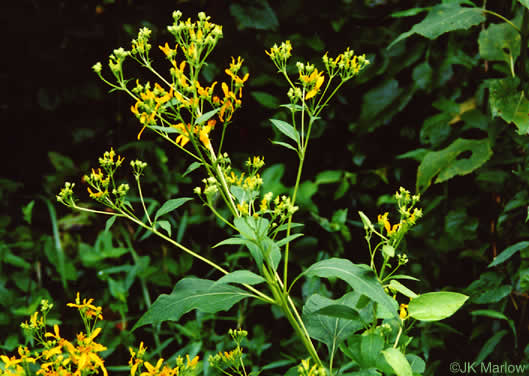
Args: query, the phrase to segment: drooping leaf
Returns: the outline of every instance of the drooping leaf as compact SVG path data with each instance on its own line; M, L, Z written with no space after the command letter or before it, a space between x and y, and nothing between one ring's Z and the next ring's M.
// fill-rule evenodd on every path
M176 209L181 206L188 201L192 200L194 198L183 197L185 198L182 198L172 199L165 202L157 211L155 215L155 221L161 216L166 214Z
M510 246L507 248L494 258L494 259L488 266L489 268L500 264L506 261L510 258L516 253L521 250L529 248L529 241L522 241Z
M303 319L310 336L315 339L326 344L332 354L336 349L345 339L363 326L361 321L357 321L341 318L328 316L317 312L326 307L339 305L346 307L356 305L356 300L353 296L347 295L337 300L330 299L317 294L313 294L309 298L303 308Z
M491 108L492 116L495 117L499 116L508 123L514 123L517 127L518 134L525 135L529 133L529 101L525 96L524 92L517 89L519 80L515 78L492 79L487 81L490 92L489 103Z
M478 140L472 140L459 138L443 150L435 151L431 151L426 154L418 169L416 187L417 191L423 193L430 185L436 175L435 183L443 182L452 178L457 175L465 175L470 173L484 164L492 156L492 150L488 139ZM469 157L465 158L463 153L470 153Z
M419 23L414 25L411 30L400 35L387 47L388 49L397 43L415 34L421 35L429 39L435 39L445 33L453 31L466 29L479 24L485 21L485 16L482 9L474 6L468 7L460 6L463 4L470 4L467 1L462 0L458 1L452 1L448 3L439 4L433 7L425 18Z
M156 222L156 226L158 226L160 227L167 232L168 236L171 236L172 232L171 226L170 222L165 220L161 220Z
M472 297L472 302L479 304L496 303L500 301L509 295L512 291L512 286L507 284L487 289L480 294Z
M453 292L432 292L421 295L409 302L408 311L409 316L421 321L438 321L453 315L465 302L469 298L466 295Z
M196 309L208 313L213 313L230 309L234 304L247 297L251 296L251 294L237 287L227 284L218 284L213 281L195 278L184 278L176 284L170 295L164 294L159 296L149 309L139 320L134 326L132 330L145 325L167 321L175 321L179 320L181 316L190 311Z
M382 353L386 361L390 365L397 376L412 376L413 374L412 369L408 361L404 355L401 351L395 348L388 348L384 350L383 349Z
M361 294L378 303L383 306L397 318L397 305L396 301L387 295L373 272L368 266L355 264L348 260L337 258L330 259L321 261L314 264L301 274L308 276L315 276L325 278L338 278L343 280L349 284L356 292Z

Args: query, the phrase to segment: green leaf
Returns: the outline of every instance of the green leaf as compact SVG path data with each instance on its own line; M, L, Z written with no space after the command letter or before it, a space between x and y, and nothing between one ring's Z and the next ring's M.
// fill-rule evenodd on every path
M201 166L204 165L200 162L194 162L190 164L182 176L183 177L184 177Z
M407 17L414 16L422 12L430 10L431 8L427 7L429 8L413 8L401 11L393 12L390 16L394 18Z
M497 61L503 61L510 65L511 57L514 61L520 55L520 47L521 37L519 32L510 25L504 22L500 24L490 24L488 28L481 31L478 39L479 47L479 52L482 58L486 60Z
M508 123L514 123L518 128L517 132L521 135L525 135L529 133L529 101L525 96L524 92L517 89L519 80L516 78L493 79L487 80L490 91L489 103L491 108L492 116L495 117L499 116Z
M299 144L300 138L298 131L291 125L288 123L284 121L275 119L270 119L270 120L274 126L275 127L282 133L288 137L296 142L296 144Z
M267 281L263 277L250 271L246 270L239 270L230 273L220 278L216 283L235 283L253 285L261 283Z
M194 198L183 197L185 198L182 198L172 199L165 202L157 211L154 220L155 221L161 216L166 214L176 209L181 206L188 201L192 200Z
M526 249L529 247L529 241L522 241L510 246L507 248L494 258L494 259L488 266L489 268L500 264L506 261L510 258L517 252L521 250Z
M432 292L421 295L409 302L408 309L409 316L421 321L438 321L453 315L465 302L468 298L468 296L459 293L449 292Z
M462 0L437 5L433 7L425 18L419 23L414 25L411 30L400 35L387 47L388 49L392 47L397 43L415 34L421 35L429 39L435 39L445 33L453 31L466 29L479 24L485 21L485 16L481 8L475 7L461 7Z
M195 121L195 125L200 125L204 124L207 120L211 119L218 111L219 113L220 108L216 108L218 109L211 110L199 116Z
M503 285L487 289L479 295L472 297L472 301L477 304L497 303L507 296L512 292L512 285Z
M106 221L105 226L105 231L109 231L112 226L114 223L117 217L115 215L113 216L112 216Z
M368 231L367 230L369 229L370 231L374 231L374 227L372 223L368 217L361 211L358 212L364 226L364 230Z
M299 237L303 236L303 234L301 233L298 233L291 235L280 240L276 242L277 247L281 247L287 243Z
M230 12L237 22L237 26L240 31L247 28L261 30L275 30L279 25L278 19L275 13L266 0L256 0L249 3L242 3L245 5L235 4L230 4Z
M417 176L416 188L418 192L423 193L430 185L433 178L437 176L435 183L443 182L452 178L457 175L465 175L470 173L484 164L492 156L492 150L488 139L478 140L472 140L459 138L446 148L439 151L431 151L426 154L418 169ZM460 158L465 153L472 153L468 158Z
M399 282L393 279L389 282L389 287L412 299L414 299L418 297L418 295L403 285Z
M497 332L484 344L474 362L474 363L479 364L483 362L497 347L498 344L501 340L508 332L504 329Z
M301 274L309 277L314 276L325 278L338 278L343 280L349 284L355 291L382 305L398 319L397 302L387 295L372 270L367 266L354 264L348 260L337 258L330 259L321 261L314 264Z
M284 142L276 141L271 140L271 143L279 145L291 150L298 152L298 149L293 146L289 144Z
M317 312L326 307L333 306L342 306L346 307L356 305L356 299L351 295L346 295L339 299L335 300L324 297L318 294L313 294L308 299L303 308L303 320L310 336L315 339L326 344L330 353L334 353L337 347L348 337L363 326L360 321L354 321L342 318L328 316Z
M343 176L343 171L341 170L328 170L320 172L316 177L315 180L316 185L317 184L325 184L336 183L341 181Z
M33 200L26 205L22 207L22 211L24 220L29 224L31 224L32 218L32 211L35 204L35 201Z
M161 220L156 222L155 225L160 227L167 232L170 237L171 235L171 226L170 222L165 220Z
M524 6L528 9L529 9L529 0L518 0L518 2Z
M272 95L265 92L257 91L252 91L250 94L260 105L266 108L273 109L277 109L278 105L279 107L280 102L278 98Z
M388 348L384 350L383 349L382 353L386 361L390 365L397 376L413 376L412 369L408 361L404 355L401 351L395 348Z
M142 316L134 326L132 330L145 325L159 323L165 321L178 321L182 315L195 309L208 313L215 313L219 311L225 311L241 300L252 295L237 287L224 283L218 284L213 281L195 278L184 278L176 284L170 295L164 294L160 295L145 314Z

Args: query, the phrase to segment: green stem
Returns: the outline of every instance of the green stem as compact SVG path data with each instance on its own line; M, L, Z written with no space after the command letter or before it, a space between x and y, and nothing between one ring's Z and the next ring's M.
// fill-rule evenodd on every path
M144 212L150 225L152 226L153 224L151 220L148 212L145 205L144 199L142 193L141 187L140 180L138 175L135 175L135 179L137 183L139 196L141 201Z
M491 11L487 9L482 9L483 12L486 13L490 14L497 17L501 19L505 22L509 24L511 26L521 34L521 30L512 22L503 16L493 11Z

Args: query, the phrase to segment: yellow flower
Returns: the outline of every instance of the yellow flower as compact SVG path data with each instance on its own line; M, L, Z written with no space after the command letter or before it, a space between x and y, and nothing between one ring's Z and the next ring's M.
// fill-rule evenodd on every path
M407 310L408 306L407 304L400 304L400 309L399 316L401 319L405 319L408 315L408 314Z
M199 356L195 356L191 361L189 356L188 354L186 355L187 361L187 367L190 368L195 367L197 365L199 358Z
M184 147L189 141L189 135L188 131L183 123L180 123L175 125L171 125L172 128L177 128L180 132L180 134L174 141L182 147ZM190 128L190 125L188 125L188 128Z
M139 375L142 376L157 376L159 373L160 367L162 366L163 362L163 358L160 358L157 363L156 366L154 366L150 363L149 362L145 362L144 364L147 370L147 372L143 372Z
M300 81L305 84L309 87L312 86L312 88L306 93L305 99L309 99L315 96L318 92L323 83L325 78L322 72L317 72L319 70L315 69L310 75L304 75L300 73Z
M399 229L400 225L401 224L394 224L392 227L388 219L388 212L386 212L382 215L378 215L378 223L382 224L386 230L388 236L390 236L394 234Z

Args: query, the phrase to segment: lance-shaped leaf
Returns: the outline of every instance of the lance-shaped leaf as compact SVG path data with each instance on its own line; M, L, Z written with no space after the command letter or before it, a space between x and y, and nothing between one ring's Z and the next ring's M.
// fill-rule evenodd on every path
M309 298L303 308L303 320L310 336L315 339L324 343L328 346L329 352L333 353L342 342L356 331L363 327L361 319L354 320L354 315L349 319L330 316L320 313L327 308L330 313L336 310L338 314L342 314L340 307L352 309L356 304L357 300L354 295L347 294L343 297L337 300L333 300L322 296L318 294L312 294Z
M161 216L166 214L176 209L181 206L188 201L192 200L192 198L189 198L186 197L182 198L172 199L165 202L157 211L155 217L155 221Z
M218 284L214 281L195 278L184 278L176 284L170 295L164 294L160 295L145 314L140 318L133 328L133 330L144 325L168 321L175 321L179 320L181 316L190 311L196 309L208 313L213 313L230 309L234 304L247 297L253 296L251 294L237 287L223 283Z
M330 259L321 261L314 264L305 271L303 275L309 276L314 276L326 278L338 278L343 280L349 284L357 293L361 294L378 303L394 315L394 317L398 318L396 301L387 295L374 273L367 265L362 265L354 264L349 260L337 258Z
M470 173L484 164L492 156L492 150L488 139L478 140L472 140L460 138L444 149L437 151L431 151L426 154L418 169L416 187L417 191L423 193L430 185L433 179L437 176L435 183L443 182L452 178L457 175L465 175ZM468 152L471 156L464 157Z

